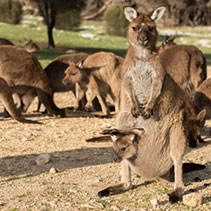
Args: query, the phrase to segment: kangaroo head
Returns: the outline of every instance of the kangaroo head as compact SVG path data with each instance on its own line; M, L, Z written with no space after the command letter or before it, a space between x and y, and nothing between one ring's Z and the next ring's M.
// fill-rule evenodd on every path
M28 41L27 41L24 47L25 50L29 52L35 52L39 50L39 46L31 40L30 40Z
M68 67L65 71L65 76L63 80L63 83L66 85L71 83L73 84L77 83L81 81L84 74L81 72L83 72L84 64L84 60L81 61L75 64L74 62L69 62L69 66Z
M128 29L128 39L129 43L133 46L141 46L146 48L153 49L155 48L157 39L158 37L158 33L156 27L156 22L162 17L164 13L166 8L165 6L161 6L154 10L148 14L139 14L134 8L127 6L125 7L124 8L124 13L126 18L130 23Z
M124 131L120 130L115 130L117 129L111 130L106 130L106 133L104 130L104 134L110 134L113 141L114 141L113 145L114 155L114 160L115 162L119 162L125 159L132 159L136 157L138 152L138 144L141 138L143 133L144 133L144 129L140 128L136 129L133 129Z

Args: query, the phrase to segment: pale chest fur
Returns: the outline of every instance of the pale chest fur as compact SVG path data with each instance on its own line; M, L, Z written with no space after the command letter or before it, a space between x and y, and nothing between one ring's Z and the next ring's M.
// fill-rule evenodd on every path
M130 65L129 70L126 75L126 77L130 77L132 81L132 85L134 94L139 104L145 104L147 103L150 96L152 90L152 86L154 78L156 78L158 74L156 68L154 64L148 61L143 61L139 60L134 62Z

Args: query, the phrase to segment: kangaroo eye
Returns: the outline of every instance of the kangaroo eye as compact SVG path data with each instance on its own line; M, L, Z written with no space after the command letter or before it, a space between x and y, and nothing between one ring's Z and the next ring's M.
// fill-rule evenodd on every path
M126 147L124 147L120 149L122 150L120 151L124 152L126 149Z
M133 32L134 31L137 31L138 28L136 27L132 27Z
M72 76L76 75L78 73L71 73Z
M154 27L150 27L148 28L151 33L154 29Z

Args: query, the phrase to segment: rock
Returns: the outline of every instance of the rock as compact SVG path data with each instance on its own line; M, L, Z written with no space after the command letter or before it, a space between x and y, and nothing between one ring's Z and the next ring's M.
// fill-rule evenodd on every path
M183 198L183 203L188 206L190 207L194 207L199 206L202 202L202 195L199 193L189 193L191 194L184 195Z
M51 168L49 171L49 173L55 174L56 173L60 171L56 168Z
M151 199L150 202L152 205L154 210L157 204L158 206L158 200L154 198L155 199Z
M50 155L46 153L42 153L44 154L40 154L36 160L36 164L39 165L43 165L49 162L50 160Z

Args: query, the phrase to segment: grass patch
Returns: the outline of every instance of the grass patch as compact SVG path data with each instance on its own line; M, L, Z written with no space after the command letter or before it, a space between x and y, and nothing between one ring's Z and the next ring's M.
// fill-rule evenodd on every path
M95 22L83 22L78 30L72 31L54 30L53 36L55 41L56 49L47 49L47 36L46 27L25 27L21 25L17 25L1 24L0 31L0 36L8 39L18 46L23 47L26 40L31 39L40 45L41 48L40 51L35 53L41 64L44 68L51 60L60 55L66 53L66 50L72 49L78 52L81 51L91 54L92 53L100 51L109 51L121 56L125 56L126 52L128 48L128 43L126 37L114 36L109 36L105 34L103 25L105 23ZM191 44L195 45L200 48L205 55L208 61L208 64L211 64L211 49L208 44L211 43L211 27L158 27L159 33L158 46L162 42L166 35L177 34L176 43Z

